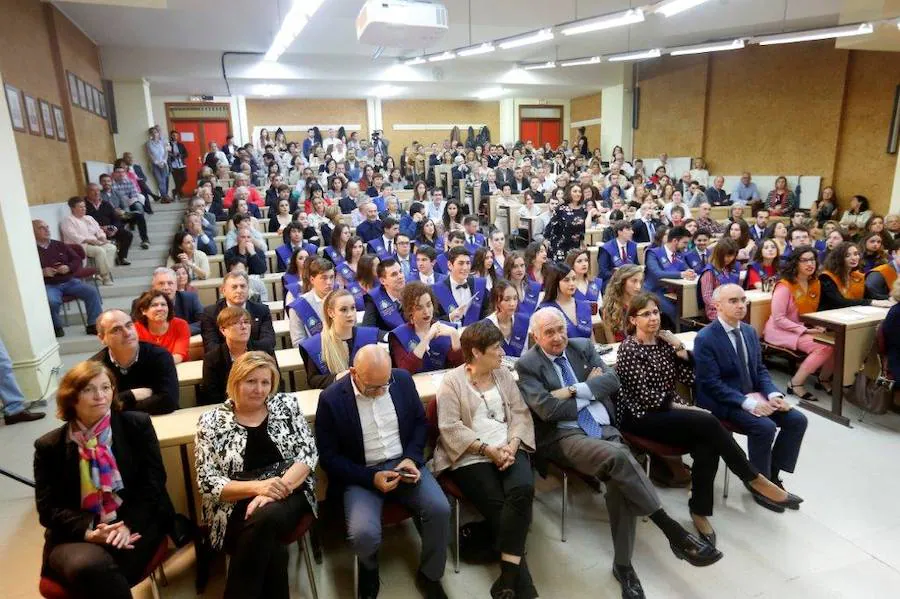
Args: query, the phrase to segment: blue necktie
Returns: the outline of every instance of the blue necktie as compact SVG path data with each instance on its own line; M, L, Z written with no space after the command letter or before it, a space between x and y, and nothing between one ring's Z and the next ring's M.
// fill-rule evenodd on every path
M747 357L743 341L742 335L739 328L731 329L731 333L735 341L738 356L740 376L743 394L749 393L753 392L753 385L748 366Z
M594 438L602 438L602 431L601 426L597 423L587 406L578 411L577 418L577 423L587 436ZM562 382L566 387L576 385L578 382L575 377L572 369L565 355L554 358L554 363L559 367L562 374Z

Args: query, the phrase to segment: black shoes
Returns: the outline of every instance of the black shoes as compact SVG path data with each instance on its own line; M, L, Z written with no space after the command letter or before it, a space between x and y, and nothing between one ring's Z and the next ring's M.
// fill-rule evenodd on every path
M804 500L800 497L788 492L787 497L784 501L775 501L768 498L754 489L748 484L745 485L756 503L765 508L777 513L782 513L787 509L798 510L800 504Z
M116 264L120 266L130 266L131 262L128 260L124 258L117 258L116 260Z
M706 542L702 541L693 535L687 534L680 543L670 542L670 547L675 556L686 561L696 567L703 567L711 565L720 560L724 555L713 546Z
M516 599L517 596L515 591L508 587L504 586L502 576L497 578L491 587L490 592L491 599Z
M150 245L149 241L145 240L141 242L140 247L143 249L149 249Z
M88 325L85 330L86 334L89 335L94 336L98 334L97 330L96 325Z
M645 595L641 584L633 567L631 566L621 566L613 564L613 574L616 580L620 583L622 590L622 599L645 599Z
M31 412L26 409L16 414L5 416L4 420L7 425L17 424L18 423L35 421L44 418L47 414L38 412Z
M717 537L715 531L713 530L709 533L704 533L698 530L697 531L698 535L701 540L709 545L714 548L716 547Z
M358 599L376 599L380 590L380 584L379 571L377 567L370 570L366 568L360 563L358 566L358 584L357 595Z
M56 338L60 338L65 336L65 332L63 328L61 327L55 327L54 329Z
M421 571L417 572L415 582L424 599L449 599L443 589L440 581L433 581L425 577L423 573Z

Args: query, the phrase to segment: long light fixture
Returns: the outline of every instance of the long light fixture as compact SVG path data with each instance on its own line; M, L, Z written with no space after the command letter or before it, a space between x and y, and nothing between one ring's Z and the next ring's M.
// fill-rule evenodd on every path
M428 62L438 62L450 60L454 59L457 55L453 52L447 51L440 54L434 55L428 58Z
M424 64L428 62L426 58L422 56L418 56L407 60L402 63L406 66L413 66L417 65Z
M674 56L689 55L720 51L727 51L745 48L745 41L742 39L736 39L730 42L723 42L702 44L682 47L671 49L668 53Z
M556 67L557 63L553 61L548 61L543 63L530 64L522 66L523 70L536 70L551 69Z
M561 31L562 34L568 36L625 26L636 23L643 22L645 19L644 13L642 9L630 9L623 12L594 18L576 22L570 25L564 27Z
M491 43L487 42L479 45L463 49L458 51L457 55L461 57L467 57L485 54L496 51L496 47Z
M554 39L554 35L552 29L548 28L532 33L498 42L498 44L501 49L507 50L548 41Z
M863 23L861 24L838 27L781 34L761 37L756 40L761 46L830 39L866 35L871 34L874 30L872 23Z
M710 0L666 0L658 4L654 9L654 13L660 13L667 17L671 17L675 15L705 3Z
M661 49L655 49L619 54L607 56L606 59L609 62L619 62L637 60L653 58L657 58L661 56Z
M570 67L587 65L592 64L597 64L601 62L601 56L594 56L589 58L577 59L566 61L559 62L561 67Z
M294 0L292 7L286 15L277 34L274 39L270 48L264 57L266 61L276 61L293 42L306 25L312 16L324 2L324 0Z

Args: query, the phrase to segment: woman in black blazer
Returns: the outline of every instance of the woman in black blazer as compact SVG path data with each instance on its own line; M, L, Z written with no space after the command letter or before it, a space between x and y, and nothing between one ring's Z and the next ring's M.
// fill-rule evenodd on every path
M93 599L126 599L131 597L130 587L137 583L171 527L174 511L166 489L166 475L156 434L148 415L138 412L120 412L116 397L115 378L101 362L85 361L72 368L62 379L57 394L58 413L66 424L35 441L34 467L36 504L41 524L46 528L42 575L55 579L75 596L89 596ZM81 475L84 468L91 472L91 477Z

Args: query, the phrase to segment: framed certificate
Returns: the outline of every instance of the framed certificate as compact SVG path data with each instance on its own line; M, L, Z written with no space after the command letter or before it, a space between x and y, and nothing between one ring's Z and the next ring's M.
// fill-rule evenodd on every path
M70 93L70 100L73 105L79 106L78 83L78 78L71 72L67 71L67 76L68 86Z
M40 99L39 102L41 118L43 124L44 136L52 139L56 137L53 116L51 110L51 105L46 100Z
M26 132L24 107L22 99L22 95L19 89L8 84L5 84L5 93L13 129L22 132Z
M29 132L34 135L40 136L42 134L40 121L39 108L36 98L28 94L23 94L25 102L25 111L27 119Z
M105 94L100 91L99 98L100 116L104 118L104 119L108 117L105 98Z
M99 116L101 115L100 106L100 91L96 88L92 88L93 97L94 103L94 113Z
M76 77L77 81L79 100L79 106L83 108L87 109L88 105L88 98L86 86L83 80Z
M52 109L56 131L57 139L62 142L67 142L67 136L64 119L64 115L62 107L53 104Z

